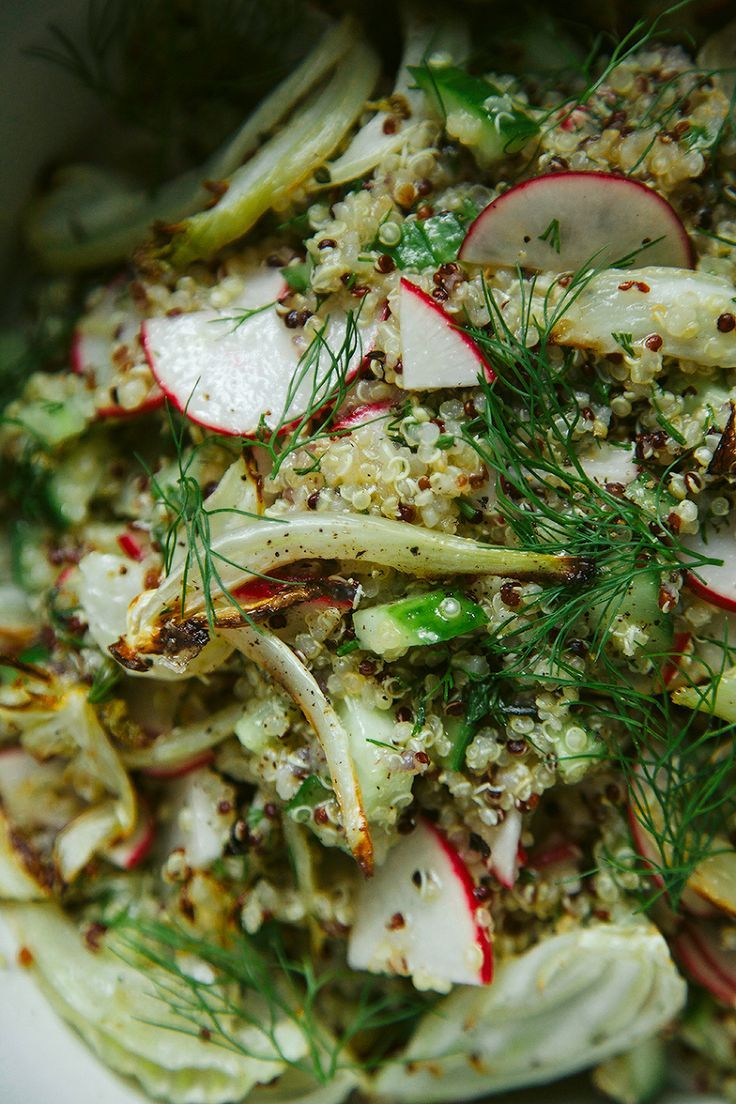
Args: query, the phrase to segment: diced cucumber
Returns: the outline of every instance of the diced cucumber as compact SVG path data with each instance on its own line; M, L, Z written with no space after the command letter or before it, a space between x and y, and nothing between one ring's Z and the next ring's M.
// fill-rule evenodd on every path
M655 521L661 518L665 520L672 508L677 505L677 501L648 474L643 472L627 486L625 494L627 498Z
M58 569L51 565L47 557L47 548L43 529L31 523L19 520L12 525L10 532L11 573L13 581L27 593L39 593L52 585L54 577Z
M658 1094L665 1084L667 1069L665 1045L661 1039L655 1036L642 1042L631 1050L608 1060L597 1068L592 1075L595 1087L618 1104L645 1104Z
M607 604L605 600L592 606L585 619L595 633L611 637L626 655L642 655L664 661L671 654L673 638L673 620L671 615L662 611L659 604L661 575L657 569L635 571L626 590ZM646 640L642 642L638 630L646 634Z
M69 401L34 401L25 403L17 418L34 438L50 448L82 434L87 426L88 420L86 413L80 404Z
M333 791L325 786L321 780L315 775L309 775L301 784L295 795L285 805L286 812L295 820L300 823L311 821L315 807L334 797Z
M447 133L469 148L481 166L488 166L521 149L539 130L538 124L505 92L481 77L476 77L457 67L424 65L410 68L412 75L434 109L444 120Z
M398 268L420 272L438 265L455 261L470 224L480 211L469 201L461 211L444 211L423 220L406 219L401 229L401 238L394 247L381 246L382 250L393 258Z
M722 672L719 676L698 686L684 686L674 691L671 698L675 704L694 710L698 710L720 718L730 723L736 723L736 667L731 667Z
M367 650L394 658L406 652L410 647L436 644L475 630L488 622L481 607L460 593L436 590L413 597L359 611L354 616L353 624L359 644Z
M282 699L274 696L262 699L253 699L247 703L242 715L235 725L235 734L243 747L255 754L260 754L287 732L289 725L289 714Z
M86 519L90 503L101 486L105 477L106 468L104 451L99 442L85 441L66 456L56 469L49 483L48 495L51 506L65 525L78 525Z
M389 763L393 754L392 745L395 735L395 722L391 714L366 704L357 697L348 697L335 706L348 734L351 754L358 779L365 813L370 825L390 826L395 823L399 810L411 802L413 774L390 768Z

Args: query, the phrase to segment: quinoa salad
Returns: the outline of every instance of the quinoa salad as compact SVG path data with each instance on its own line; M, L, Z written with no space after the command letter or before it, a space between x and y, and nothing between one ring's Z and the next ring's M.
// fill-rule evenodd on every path
M386 61L357 20L310 9L309 41L214 152L156 182L84 161L64 165L46 178L26 211L25 249L34 273L20 318L0 333L4 412L0 430L0 902L27 966L56 1010L109 1068L168 1104L425 1104L490 1098L585 1071L602 1099L638 1104L670 1091L736 1101L736 140L736 23L705 34L689 5L676 5L594 48L553 24L504 35L481 60L473 38L483 5L452 13L407 4L393 11L401 58Z

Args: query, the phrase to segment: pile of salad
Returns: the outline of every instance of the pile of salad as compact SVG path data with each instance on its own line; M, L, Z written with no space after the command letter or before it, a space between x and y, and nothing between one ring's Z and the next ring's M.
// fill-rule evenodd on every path
M359 23L311 11L313 45L205 162L153 187L136 170L74 162L48 177L27 211L26 242L36 273L22 320L0 338L5 409L0 427L0 897L28 967L61 1015L111 1068L169 1104L459 1102L549 1082L586 1068L599 1092L621 1104L650 1101L666 1084L736 1098L736 24L683 47L667 29L689 17L682 4L588 55L565 31L540 25L481 63L474 47L474 18L405 4L400 13L403 55L393 76Z

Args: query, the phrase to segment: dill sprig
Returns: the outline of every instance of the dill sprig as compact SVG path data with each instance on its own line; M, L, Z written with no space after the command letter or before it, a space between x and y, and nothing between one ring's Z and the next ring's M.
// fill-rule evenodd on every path
M221 573L222 565L236 566L248 575L253 575L246 565L238 565L213 548L212 518L225 513L255 521L275 520L234 506L213 509L207 506L205 492L196 475L196 462L202 451L211 446L209 439L189 449L186 420L178 417L167 402L167 414L170 432L176 453L177 476L173 485L163 484L139 456L139 461L148 475L156 498L168 511L169 520L161 539L164 574L169 574L179 554L183 556L182 579L179 608L180 615L184 617L190 578L196 572L201 580L206 617L210 630L216 626L215 592L240 613L245 623L251 623L237 597L224 583Z
M497 373L495 383L480 382L484 403L481 416L464 426L464 434L495 479L497 499L493 510L503 516L515 543L529 550L583 555L597 565L597 574L584 590L551 586L525 604L521 618L513 613L487 646L501 668L490 680L510 678L516 687L538 684L572 688L576 693L581 713L601 736L600 752L592 757L612 760L621 771L629 791L631 811L654 842L660 858L646 864L649 874L654 866L675 905L694 867L708 854L718 822L736 809L736 790L725 783L736 771L736 750L726 725L672 706L661 671L671 656L656 640L645 654L650 670L644 675L641 658L634 671L608 647L619 613L635 580L648 577L658 584L676 578L684 568L696 568L705 558L687 550L667 524L668 505L665 484L673 465L660 474L649 472L651 506L646 509L615 487L602 486L586 474L575 447L584 419L580 395L589 383L590 367L581 376L574 351L556 349L550 335L560 318L597 271L587 266L573 276L559 300L554 285L541 297L536 295L537 277L526 280L519 270L520 323L517 331L510 327L490 288L484 290L491 325L470 332ZM651 772L662 815L655 818L638 798L642 774ZM717 750L717 770L709 761ZM582 636L586 656L579 655Z
M206 1039L209 1043L248 1057L281 1059L286 1065L314 1078L320 1085L327 1085L339 1071L359 1064L350 1048L361 1036L376 1032L378 1044L371 1047L371 1065L378 1063L383 1052L401 1037L431 1003L407 985L387 989L385 983L359 977L340 966L318 967L306 948L302 956L289 950L276 924L267 925L255 937L233 930L226 945L210 941L170 923L146 920L124 913L112 924L112 949L152 981L163 1008L175 1015L175 1023L163 1018L151 1025ZM293 1038L285 1045L284 1025L289 1025L305 1041L302 1055L294 1057ZM211 974L191 967L192 961L210 968ZM289 940L290 948L299 947L298 937ZM339 1019L339 1029L326 1026ZM341 1011L334 1016L336 1002Z
M347 311L344 336L339 346L333 350L327 338L329 317L324 321L300 359L290 382L279 419L270 427L262 417L254 442L264 448L272 464L271 477L276 477L287 458L298 450L305 450L309 455L309 448L319 441L346 434L334 425L339 411L358 378L356 359L362 360L363 347L359 323L362 304L357 311ZM299 475L317 469L320 460L313 456L308 467L298 470ZM295 416L292 410L298 399L302 414Z

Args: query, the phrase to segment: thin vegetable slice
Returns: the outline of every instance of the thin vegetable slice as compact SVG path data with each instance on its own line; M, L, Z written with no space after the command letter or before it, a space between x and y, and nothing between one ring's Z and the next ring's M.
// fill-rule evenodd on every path
M308 409L316 412L329 403L338 378L348 381L354 376L372 342L373 325L361 323L331 301L322 308L317 324L311 322L309 331L289 329L278 312L273 297L253 307L253 314L239 323L236 312L201 311L170 317L149 318L142 326L142 338L149 364L161 389L189 419L222 434L253 436L263 424L270 429L295 423Z
M189 1020L173 1009L172 1004L187 1009L187 986L170 971L160 976L172 999L167 1000L156 986L156 972L148 961L136 969L134 953L111 932L96 952L89 951L73 923L51 905L15 905L7 912L22 944L31 952L34 972L55 1007L96 1049L97 1033L114 1040L122 1055L133 1056L154 1070L168 1071L178 1101L191 1101L192 1084L201 1084L202 1099L214 1104L240 1099L257 1083L273 1079L286 1065L277 1047L298 1058L307 1044L293 1024L282 1019L270 1022L267 1008L260 1010L265 1028L245 1027L233 1016L223 1016L222 1028L231 1033L238 1049L215 1046L198 1037ZM104 1048L115 1069L122 1068L113 1051ZM136 1074L132 1064L123 1072Z
M479 605L458 592L436 590L421 595L371 607L354 613L353 623L360 646L377 654L395 657L403 654L412 646L430 645L447 641L463 634L471 632L487 623L487 617Z
M47 267L69 271L98 267L122 260L147 238L154 222L175 223L211 203L212 194L204 182L220 181L232 174L248 155L258 149L264 134L270 132L318 82L325 77L349 48L355 34L355 25L347 19L330 29L311 53L255 110L232 137L205 163L160 187L153 195L145 187L128 185L93 167L81 166L72 174L67 171L57 190L42 198L32 212L27 230L29 242Z
M294 189L323 163L361 113L377 78L379 66L376 56L368 46L357 41L340 60L332 77L322 90L298 109L283 130L264 144L245 166L234 173L223 196L215 206L176 225L170 242L155 251L156 256L181 268L197 259L210 257L221 248L244 234L268 210L285 200Z
M649 265L692 268L694 264L693 248L683 224L670 204L652 189L630 178L601 172L571 172L544 174L518 184L490 203L471 225L460 251L460 260L492 266L509 266L551 271L576 271L587 264L612 265L624 258L633 257Z
M323 693L314 677L286 644L273 634L245 627L225 633L238 650L270 674L288 692L307 718L322 746L343 819L343 825L348 845L364 872L370 874L373 868L373 846L350 748L350 740L334 709Z
M410 68L420 65L429 52L440 52L458 62L463 60L468 50L468 36L466 24L449 13L430 15L413 4L404 4L402 10L405 33L404 50L393 93L385 107L380 110L353 137L348 147L338 158L327 165L331 185L344 183L367 174L387 156L402 147L416 126L417 116L424 117L422 94L414 86ZM391 104L398 104L400 108L408 108L408 118L403 118L403 111L398 115L391 112Z
M404 388L419 390L476 386L480 377L492 382L495 377L492 369L473 340L441 306L438 302L409 280L402 278L400 286L401 345L403 369L401 378Z
M547 1082L625 1051L660 1030L675 1017L685 1002L686 987L674 967L664 939L654 926L633 921L574 930L546 938L526 953L497 962L493 986L484 989L458 988L425 1016L400 1058L392 1061L377 1075L377 1092L407 1104L430 1104L479 1096Z
M705 366L736 367L736 288L725 279L698 271L664 267L645 267L626 271L609 270L593 276L567 303L551 334L552 342L560 345L589 349L601 354L623 353L634 355L645 347L653 348L665 355L684 358Z
M469 148L481 167L487 167L520 150L539 132L539 125L526 108L514 100L511 95L481 77L473 76L463 69L451 65L434 64L430 58L426 64L412 67L410 71L417 84L425 94L434 112L443 120L447 133Z
M371 516L296 514L287 520L271 519L244 525L213 540L208 552L218 566L220 584L232 591L254 574L264 574L303 558L338 558L387 565L415 576L463 574L495 574L516 579L548 580L565 583L584 583L593 576L593 564L579 557L518 551L510 548L487 546L465 538L445 535L407 524ZM155 590L146 591L130 605L127 633L110 649L119 661L134 670L146 671L145 655L165 654L174 662L177 648L181 651L188 645L200 651L208 636L202 634L207 606L218 601L217 624L223 627L239 625L244 618L234 605L222 608L223 598L220 587L208 589L194 568L188 573L181 618L171 612L182 608L183 565L178 566Z

